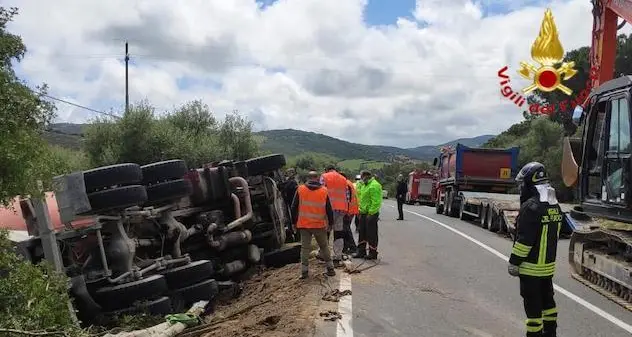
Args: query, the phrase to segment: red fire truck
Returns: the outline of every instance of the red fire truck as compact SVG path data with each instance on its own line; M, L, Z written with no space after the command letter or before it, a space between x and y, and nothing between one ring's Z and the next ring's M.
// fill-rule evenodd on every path
M436 196L436 189L438 178L436 174L430 171L417 169L408 175L408 191L406 195L406 203L410 205L417 203L421 205L426 205L435 206Z

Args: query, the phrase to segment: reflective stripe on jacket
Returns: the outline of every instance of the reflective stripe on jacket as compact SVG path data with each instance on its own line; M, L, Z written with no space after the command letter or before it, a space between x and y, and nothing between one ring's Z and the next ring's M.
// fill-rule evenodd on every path
M358 214L359 213L359 209L358 200L356 189L353 183L349 181L347 181L348 187L350 193L349 210L349 214L354 215Z
M545 202L540 202L536 197L528 200L521 205L520 211L518 217L516 240L513 246L509 263L520 266L519 270L521 275L544 278L553 276L556 268L556 258L557 244L562 223L562 211L559 205L550 205Z
M323 187L313 190L311 190L304 185L299 186L297 191L298 197L298 220L295 228L318 229L327 227L327 214L326 210L327 196L327 188Z
M359 202L359 213L364 214L373 215L379 212L381 207L382 201L382 186L375 178L371 178L368 182L361 187Z
M330 201L334 210L342 211L346 212L348 208L346 191L347 187L347 179L336 171L325 172L321 177L321 183L327 188Z

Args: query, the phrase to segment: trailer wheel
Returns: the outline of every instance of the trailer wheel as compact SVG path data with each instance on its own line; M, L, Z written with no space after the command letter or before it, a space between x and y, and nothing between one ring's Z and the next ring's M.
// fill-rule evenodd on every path
M264 173L273 171L281 168L286 165L286 159L284 155L280 154L273 154L271 155L253 158L246 161L247 170L249 175L252 176L260 175Z
M464 200L461 200L459 210L459 218L464 221L467 221L472 219L472 216L466 213L465 212L465 208L466 204Z
M479 223L480 227L485 228L486 228L486 221L487 215L489 211L489 207L482 204L478 207L480 207L479 218Z
M490 211L487 218L486 227L489 231L494 232L498 232L499 228L499 218L500 214L492 208L490 206Z
M93 296L96 302L108 310L119 310L130 306L136 301L148 299L161 295L167 291L167 284L163 275L153 275L143 279L118 285L107 286L97 289Z
M168 181L162 182L152 185L147 186L146 188L148 199L146 205L152 205L166 201L174 201L190 195L193 193L193 187L190 180L182 179Z
M134 163L123 163L119 164L99 167L89 170L83 171L85 189L87 193L91 193L107 187L116 186L136 184L140 183L142 180L142 171L139 165Z
M143 184L154 184L159 182L180 179L186 174L188 169L184 160L175 159L172 160L157 162L141 166L143 178Z
M99 191L88 194L88 199L92 209L89 213L93 214L106 211L116 210L144 204L147 200L147 192L144 186L140 185L132 185Z

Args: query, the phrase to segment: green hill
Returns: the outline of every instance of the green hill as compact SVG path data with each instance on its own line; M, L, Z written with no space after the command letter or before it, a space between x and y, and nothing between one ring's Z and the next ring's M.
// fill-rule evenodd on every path
M442 145L461 143L468 146L477 147L482 145L495 136L489 135L484 135L476 137L459 139L443 144L432 146L428 145L411 148L402 148L387 146L367 145L349 142L321 134L291 129L284 129L280 130L269 130L256 133L262 140L262 150L269 153L282 153L289 157L293 157L309 152L318 153L337 158L343 161L349 161L350 166L356 166L363 162L405 162L413 160L422 161L429 161L438 155L438 150ZM52 124L44 136L50 143L68 148L77 149L81 147L84 124L59 123Z

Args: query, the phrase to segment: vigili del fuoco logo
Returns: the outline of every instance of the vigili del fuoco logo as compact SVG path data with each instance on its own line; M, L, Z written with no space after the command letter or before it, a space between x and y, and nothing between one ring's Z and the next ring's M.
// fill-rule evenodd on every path
M576 75L575 61L563 62L564 56L564 50L558 36L557 30L551 9L546 9L540 31L531 48L531 57L538 65L524 61L520 62L520 68L517 72L520 76L533 82L519 91L514 91L510 85L510 78L507 72L509 66L505 66L498 71L498 76L500 80L500 93L519 107L523 106L526 101L526 96L538 90L542 92L552 92L559 90L570 98L559 102L559 111L566 111L583 102L590 92L590 78L586 84L585 89L572 99L573 91L563 83ZM531 103L528 110L532 114L551 114L556 111L556 107L548 103L541 104ZM596 72L591 69L591 78Z

